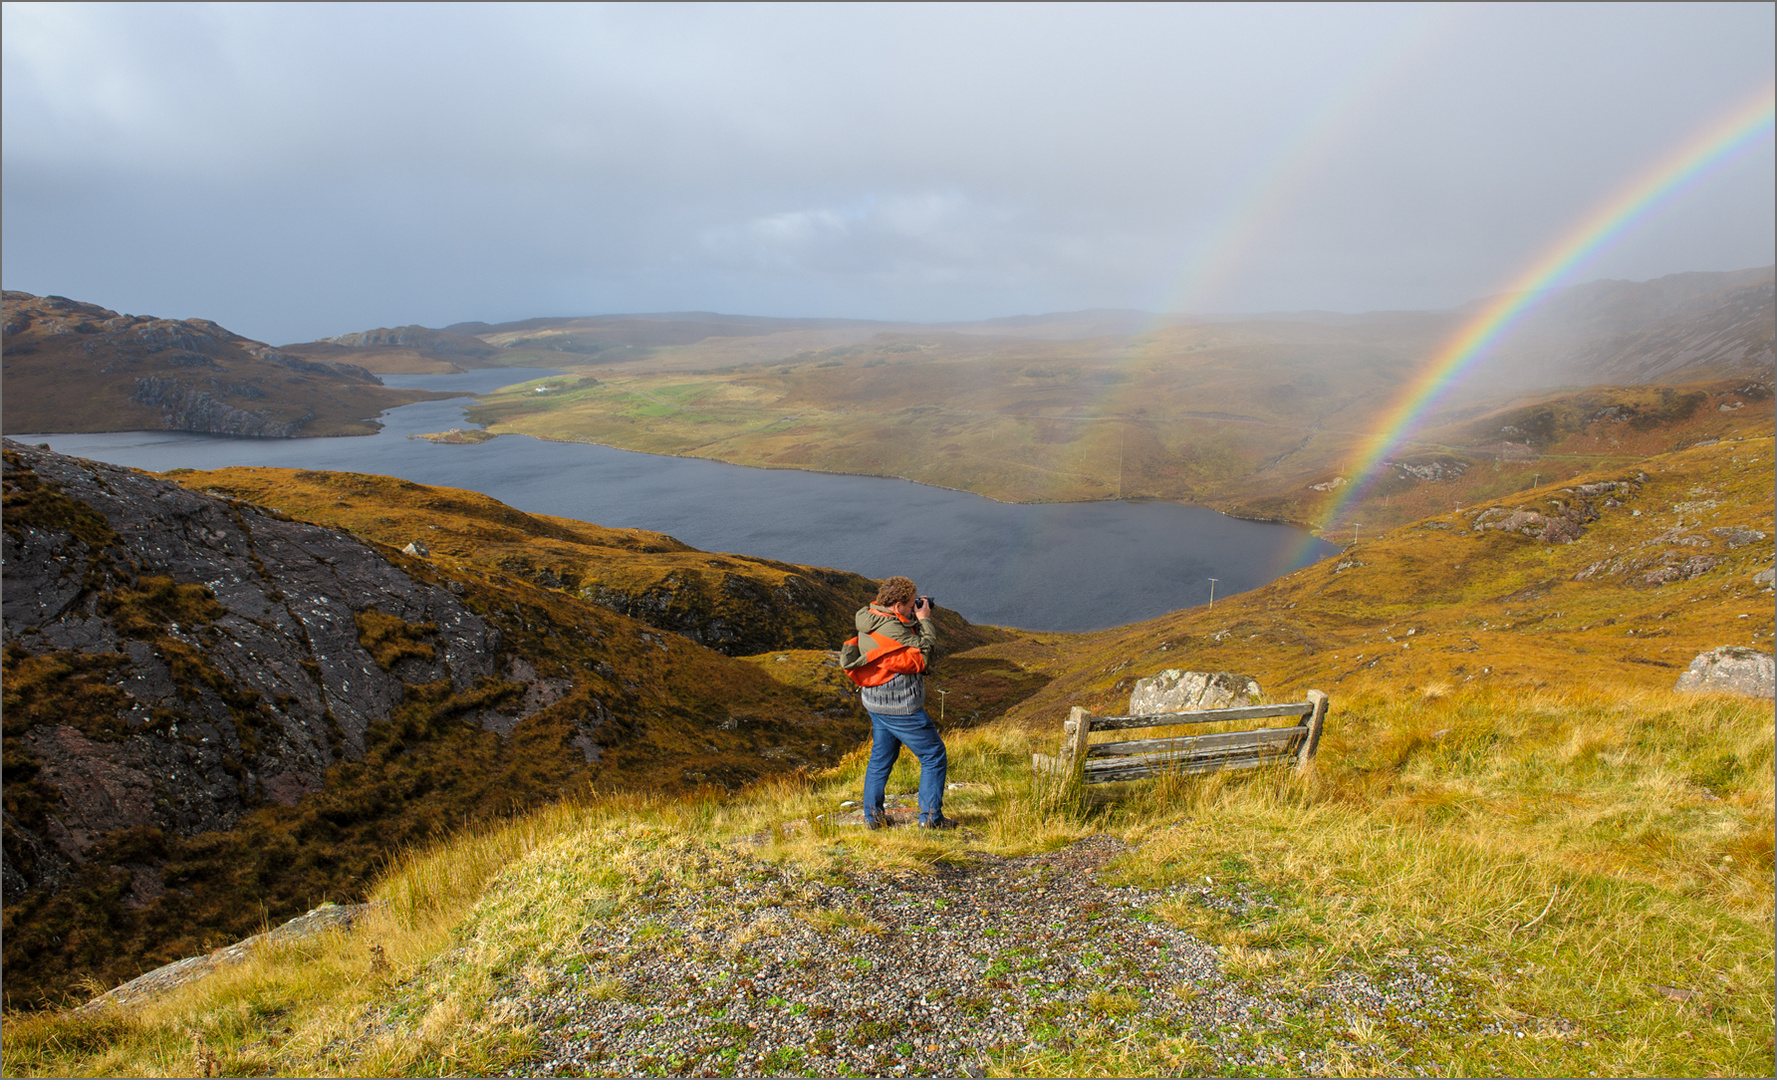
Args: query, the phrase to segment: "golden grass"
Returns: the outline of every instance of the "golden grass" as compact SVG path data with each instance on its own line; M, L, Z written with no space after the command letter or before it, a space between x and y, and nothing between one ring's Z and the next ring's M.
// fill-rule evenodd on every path
M976 848L1012 854L1049 849L1090 833L1115 833L1136 846L1111 867L1112 880L1151 888L1186 883L1203 891L1156 895L1155 913L1220 948L1227 977L1306 994L1337 973L1433 972L1468 1019L1414 1027L1391 1015L1361 1016L1337 1029L1303 1028L1301 1042L1353 1074L1422 1069L1440 1074L1767 1073L1771 1071L1773 749L1768 704L1738 699L1582 690L1523 696L1470 687L1427 702L1370 682L1338 698L1314 774L1271 771L1068 791L1032 781L1027 753L1045 742L1008 723L951 737L952 777L985 785L950 801L968 836L809 827L808 822L857 790L863 752L823 775L770 778L738 796L587 796L402 857L372 893L383 907L349 936L329 935L275 951L127 1014L10 1018L5 1039L6 1073L190 1074L199 1035L225 1071L360 1074L478 1073L522 1062L531 1036L504 1001L514 985L546 986L574 963L586 928L645 904L660 884L732 880L760 860L795 864L803 875L841 874L862 866L913 873ZM1218 1067L1185 1033L1152 1031L1109 1045L998 1058L1007 1074L1137 1074ZM874 928L810 909L805 916L850 933ZM1092 1006L1109 1016L1128 1005L1109 994ZM890 790L910 788L915 773L903 762Z
M1727 642L1769 646L1769 600L1749 580L1769 559L1769 545L1722 551L1729 562L1697 580L1653 587L1572 577L1611 550L1636 550L1672 530L1736 526L1772 532L1770 437L1657 456L1638 495L1568 546L1419 526L1365 541L1349 574L1323 564L1217 606L1094 635L1008 634L946 663L983 684L991 671L1017 675L1005 721L949 734L952 779L980 784L946 800L964 834L837 829L820 818L858 789L865 752L856 749L829 770L764 779L739 794L589 794L509 822L483 826L396 861L372 894L386 906L351 937L326 937L270 954L126 1015L9 1017L3 1045L6 1073L188 1074L209 1053L227 1070L328 1073L473 1073L522 1064L532 1039L505 1001L514 987L543 985L575 964L580 933L622 913L641 912L658 884L731 880L764 860L816 877L872 868L913 874L977 850L1022 855L1108 832L1135 845L1111 867L1111 879L1156 891L1153 912L1219 948L1227 976L1306 997L1333 978L1425 974L1447 990L1450 1010L1420 1027L1392 1014L1304 1020L1287 1038L1340 1073L1769 1075L1773 1069L1773 806L1777 801L1769 702L1671 692L1677 672L1698 649ZM1276 700L1312 685L1332 693L1332 715L1312 774L1268 771L1077 789L1030 774L1029 753L1055 751L1068 705L1119 712L1131 678L1169 666L1252 671ZM1009 1050L992 1063L1006 1074L1080 1075L1215 1071L1226 1066L1187 1031L1155 1028L1076 1040L1068 1051ZM825 676L813 652L752 657L747 666L790 688L817 689ZM917 770L903 760L889 788L911 790ZM872 929L815 913L843 934Z

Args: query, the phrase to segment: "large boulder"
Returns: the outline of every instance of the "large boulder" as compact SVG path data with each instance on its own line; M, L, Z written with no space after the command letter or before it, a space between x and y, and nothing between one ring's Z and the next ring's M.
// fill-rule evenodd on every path
M1681 692L1703 692L1730 693L1767 698L1777 697L1777 661L1772 654L1741 646L1723 646L1699 654L1677 681L1674 689Z
M1129 712L1134 715L1201 710L1260 703L1261 691L1259 684L1251 676L1222 672L1214 673L1170 669L1137 681L1131 694Z

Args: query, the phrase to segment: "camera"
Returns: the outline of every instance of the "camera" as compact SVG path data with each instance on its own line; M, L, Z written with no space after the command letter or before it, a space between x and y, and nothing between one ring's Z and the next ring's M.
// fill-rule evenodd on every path
M935 609L936 605L935 602L931 596L920 596L916 598L915 607L923 604L930 608Z

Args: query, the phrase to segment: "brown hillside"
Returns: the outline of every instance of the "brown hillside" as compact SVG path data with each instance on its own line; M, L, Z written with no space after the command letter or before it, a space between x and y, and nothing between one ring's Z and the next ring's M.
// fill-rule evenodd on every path
M668 538L524 515L478 495L375 477L262 470L180 475L191 491L160 478L8 443L5 458L5 987L9 1007L65 1000L89 977L107 985L296 915L322 900L353 901L394 854L477 821L514 812L588 788L666 792L738 787L775 772L839 761L868 731L844 680L826 659L868 582L854 575L698 552ZM955 668L993 715L1042 683L991 657ZM730 649L774 647L752 661L729 657L660 626L716 637ZM997 639L946 615L953 648ZM582 574L607 586L588 600L562 579ZM434 557L405 557L394 546L419 535ZM227 487L282 504L283 512L230 496ZM692 612L700 599L714 602L716 618ZM284 512L313 505L315 524Z
M122 315L92 304L7 290L4 295L3 424L5 433L173 430L244 436L275 437L371 434L380 427L375 416L388 408L444 395L386 388L373 374L356 366L308 360L232 333L208 320L178 320Z
M967 654L1002 657L1052 677L1050 681L1010 714L1032 730L1055 732L1071 704L1106 713L1123 711L1133 680L1167 668L1248 672L1277 700L1317 687L1337 697L1346 681L1389 685L1397 695L1437 697L1468 686L1525 692L1538 689L1667 690L1698 652L1726 644L1772 651L1772 589L1769 575L1777 547L1773 508L1773 438L1767 433L1653 455L1626 469L1589 473L1432 516L1361 541L1343 553L1257 590L1140 624L1087 635L1032 634Z

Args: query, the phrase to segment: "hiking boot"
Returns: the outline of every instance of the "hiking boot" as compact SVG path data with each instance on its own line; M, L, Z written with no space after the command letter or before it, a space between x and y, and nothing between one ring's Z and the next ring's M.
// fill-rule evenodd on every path
M885 814L883 815L865 815L865 824L871 830L877 830L887 828L892 826L894 821Z
M956 829L960 822L945 816L941 812L931 816L922 816L919 823L921 828L930 829Z

